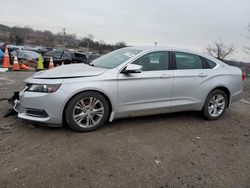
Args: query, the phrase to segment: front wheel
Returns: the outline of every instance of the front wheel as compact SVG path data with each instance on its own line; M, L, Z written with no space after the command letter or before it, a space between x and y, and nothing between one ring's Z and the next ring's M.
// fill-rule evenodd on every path
M66 108L65 114L67 123L68 123L71 128L77 131L85 132L94 130L102 126L107 120L109 112L109 106L107 101L104 96L97 92L88 91L90 92L86 92L80 93L73 97L69 102Z
M223 91L219 89L216 89L209 93L209 94L206 99L205 104L204 102L203 113L204 117L209 120L216 120L222 117L225 111L228 104L228 100L227 96L224 91Z

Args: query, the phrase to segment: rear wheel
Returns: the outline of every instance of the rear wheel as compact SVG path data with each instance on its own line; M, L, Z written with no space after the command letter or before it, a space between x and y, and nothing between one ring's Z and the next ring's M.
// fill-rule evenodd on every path
M85 92L78 94L71 99L68 104L65 112L66 120L70 127L75 130L85 132L94 130L104 125L104 124L107 120L109 112L109 106L107 101L104 96L97 92L96 92L88 91L90 92Z
M222 117L225 111L228 104L228 100L227 96L224 91L223 91L219 89L216 89L209 93L209 94L206 99L205 104L204 102L203 113L204 117L209 120L216 120Z

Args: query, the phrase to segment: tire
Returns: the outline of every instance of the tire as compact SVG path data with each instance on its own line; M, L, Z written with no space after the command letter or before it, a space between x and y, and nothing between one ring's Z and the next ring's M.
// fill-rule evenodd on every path
M107 101L103 95L97 92L90 91L86 91L78 94L73 97L69 102L66 108L65 113L65 117L68 124L70 128L77 131L84 132L92 131L97 129L104 125L108 118L109 114L109 106Z
M226 109L228 105L228 98L224 91L223 91L219 89L214 89L216 90L211 91L208 95L205 101L202 112L204 117L208 120L216 120L222 117L225 112Z

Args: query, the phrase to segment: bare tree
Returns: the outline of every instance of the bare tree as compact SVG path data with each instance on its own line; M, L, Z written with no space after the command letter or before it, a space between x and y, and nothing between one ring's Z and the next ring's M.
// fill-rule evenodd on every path
M218 40L220 41L215 41L211 46L210 43L206 49L209 55L214 56L216 58L221 60L232 54L235 50L235 49L234 45L230 44L230 45L225 44L223 40Z
M250 46L245 47L243 48L245 53L249 55L250 55ZM248 31L250 35L250 24L248 24L248 26L246 28ZM250 36L248 37L247 37L250 41Z

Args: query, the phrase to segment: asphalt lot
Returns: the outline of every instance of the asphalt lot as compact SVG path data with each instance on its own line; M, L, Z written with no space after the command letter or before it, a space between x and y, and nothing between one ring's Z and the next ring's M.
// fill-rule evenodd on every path
M227 111L223 118L217 121L207 121L202 119L198 112L186 112L144 117L118 120L99 130L88 133L80 133L74 132L67 128L50 128L42 126L35 126L18 119L15 115L3 118L9 107L6 102L0 102L0 187L122 187L210 187L250 187L250 104L246 104L250 99L250 80L246 80L245 85L244 101L235 102ZM11 72L7 73L0 73L0 97L10 97L15 90L21 90L24 86L23 79L33 73L30 72Z

